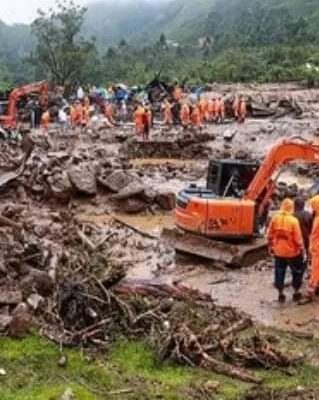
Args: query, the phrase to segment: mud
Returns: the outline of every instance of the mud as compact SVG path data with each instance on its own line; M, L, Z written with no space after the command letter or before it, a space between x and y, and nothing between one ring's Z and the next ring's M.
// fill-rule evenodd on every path
M84 130L61 133L57 127L52 126L48 136L39 130L31 133L35 144L22 172L1 188L0 213L22 227L20 234L13 226L1 226L0 285L12 291L21 291L24 301L34 304L34 298L28 299L38 291L30 283L35 276L43 280L34 270L57 276L71 258L74 275L78 268L82 269L87 256L80 258L79 243L87 249L98 248L109 262L124 265L129 277L140 278L158 277L164 282L178 281L209 294L221 305L231 305L251 315L256 321L283 329L313 332L319 326L316 317L316 305L298 307L289 300L285 306L279 307L276 302L276 293L272 286L272 268L268 265L256 265L249 269L226 272L214 269L211 264L199 258L181 258L172 247L158 240L162 229L174 227L172 211L175 195L190 183L205 184L209 159L234 157L261 160L270 146L278 140L298 136L310 141L317 141L319 133L319 90L306 90L295 85L277 85L235 87L239 92L272 106L286 96L295 98L304 113L296 118L290 114L280 118L248 119L244 125L229 121L221 125L206 125L202 132L184 132L178 127L167 129L156 123L148 144L135 137L132 123L107 130L102 121ZM292 191L308 190L319 176L319 168L297 163L284 170L279 180L284 183L279 188L278 201ZM0 140L0 178L18 169L26 153L24 144ZM217 86L212 89L227 93L234 90L233 86ZM2 319L6 324L15 306L11 305L8 313ZM26 253L25 245L33 250Z

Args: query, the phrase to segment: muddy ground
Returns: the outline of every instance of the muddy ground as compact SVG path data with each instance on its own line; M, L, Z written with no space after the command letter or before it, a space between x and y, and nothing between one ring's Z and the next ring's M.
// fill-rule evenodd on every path
M132 124L121 125L112 129L106 129L102 120L83 131L72 131L62 134L57 127L52 126L48 136L39 131L32 132L31 137L35 144L30 157L24 160L25 148L19 144L4 141L0 143L1 151L0 160L1 214L20 225L29 241L29 246L40 246L47 251L50 262L49 275L59 274L57 258L64 256L60 254L61 244L69 239L68 221L76 221L80 233L78 239L91 249L104 246L109 262L127 267L128 277L158 280L162 282L178 281L183 284L209 294L221 305L230 305L249 314L258 322L283 329L315 332L319 322L317 315L317 304L299 307L289 302L281 307L276 302L276 293L272 286L272 273L271 260L262 260L248 269L232 271L221 271L205 260L178 255L173 248L164 244L160 239L161 229L174 226L173 213L175 195L190 183L205 184L208 160L212 158L226 158L231 157L261 159L273 143L282 137L292 138L297 136L310 141L316 141L319 135L319 90L305 90L294 85L240 86L236 90L265 102L277 101L284 97L295 98L303 112L300 117L290 114L277 118L248 119L242 126L230 120L221 125L206 125L202 132L183 131L179 128L166 129L157 120L148 144L135 137ZM287 185L297 183L300 188L310 188L319 178L319 169L314 166L306 166L298 164L284 169L281 180ZM7 250L8 242L15 240L10 228L2 227L3 241L0 248ZM2 259L0 271L5 277L7 265ZM215 90L227 92L231 88L218 86ZM8 170L16 172L7 180Z

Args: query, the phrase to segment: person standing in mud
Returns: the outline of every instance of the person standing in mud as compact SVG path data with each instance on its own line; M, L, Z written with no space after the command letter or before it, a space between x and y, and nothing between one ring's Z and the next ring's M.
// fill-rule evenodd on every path
M300 226L303 238L306 253L307 257L306 264L307 264L309 253L310 236L311 234L313 223L313 216L310 212L305 209L305 202L303 198L299 197L295 200L295 217L298 219Z
M301 300L300 304L305 304L313 300L314 295L318 293L319 285L319 194L310 200L310 205L312 208L315 216L314 220L311 234L310 239L310 244L311 270L310 278L307 291L305 298Z
M273 216L268 227L267 236L270 252L274 256L275 276L275 286L278 291L278 301L283 304L286 299L284 292L286 271L289 265L292 275L292 285L294 289L293 300L297 302L303 298L300 291L303 281L303 276L305 271L304 254L305 250L303 240L302 233L298 219L294 215L294 202L290 199L285 199L282 203L280 211ZM319 219L318 226L319 228Z
M152 127L153 123L153 115L150 104L146 104L144 107L144 115L143 119L144 123L143 137L144 140L149 140L150 131Z

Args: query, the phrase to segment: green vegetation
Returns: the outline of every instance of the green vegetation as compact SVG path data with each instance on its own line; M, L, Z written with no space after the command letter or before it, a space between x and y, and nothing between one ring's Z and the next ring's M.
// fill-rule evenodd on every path
M33 36L30 27L23 25L8 26L0 21L0 88L12 84L51 77L60 83L67 81L84 81L99 85L106 85L115 81L122 81L131 84L146 83L161 69L163 77L199 84L216 81L237 82L262 82L298 80L307 80L312 85L318 80L319 70L319 4L317 0L196 0L174 0L170 2L152 2L141 0L130 2L110 0L91 4L87 11L65 0L54 12L47 14L42 13L33 24ZM3 68L10 72L9 77L2 72ZM33 64L24 62L28 58Z
M203 390L212 399L217 398L227 400L240 400L251 389L251 385L235 381L206 371L169 364L158 364L155 356L144 344L135 342L120 342L108 353L104 355L100 352L95 359L79 351L70 349L66 351L68 362L66 367L59 367L58 362L60 355L58 347L36 336L32 336L22 340L0 339L0 367L5 369L6 375L0 377L0 384L1 400L56 400L68 388L72 389L78 400L94 400L118 398L124 398L132 400L154 400L160 398L166 400L193 400L201 397ZM265 380L265 388L272 389L294 389L298 386L311 389L319 388L319 368L307 365L300 368L291 376L279 371L258 372ZM219 382L216 398L213 387ZM305 343L299 342L299 346L305 346ZM314 349L318 343L313 343Z

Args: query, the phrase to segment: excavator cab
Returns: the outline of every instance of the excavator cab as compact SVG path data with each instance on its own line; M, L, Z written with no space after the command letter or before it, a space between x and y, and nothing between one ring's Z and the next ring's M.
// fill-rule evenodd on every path
M207 189L211 190L216 196L241 198L247 189L259 169L260 164L255 161L249 161L226 159L221 160L212 160L209 164L207 180Z

